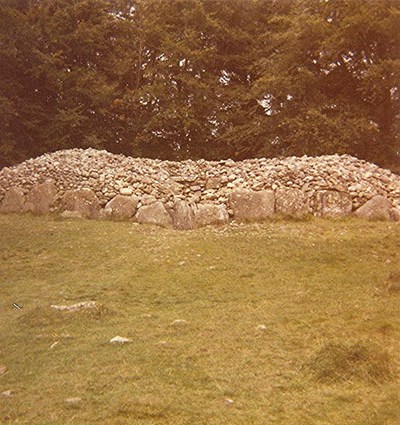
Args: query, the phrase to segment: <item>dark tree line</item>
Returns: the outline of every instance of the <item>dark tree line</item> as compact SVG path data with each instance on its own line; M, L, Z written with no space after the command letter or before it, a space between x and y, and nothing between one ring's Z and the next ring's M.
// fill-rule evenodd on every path
M174 159L197 158L226 158L241 159L259 156L317 155L336 153L346 153L387 166L398 167L400 150L399 132L400 126L399 90L400 80L400 0L23 0L0 0L0 166L9 165L48 151L76 147L94 147L129 155Z

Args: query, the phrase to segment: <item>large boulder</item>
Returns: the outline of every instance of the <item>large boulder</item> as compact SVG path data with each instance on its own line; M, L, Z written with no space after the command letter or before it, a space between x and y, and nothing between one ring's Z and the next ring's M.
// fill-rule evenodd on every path
M276 214L280 214L286 216L303 216L309 213L309 199L305 192L299 189L291 188L278 188L275 193L275 210Z
M365 218L371 220L391 220L391 212L392 206L390 201L385 197L381 195L376 195L355 211L355 215L359 217Z
M347 192L335 191L329 190L317 192L315 196L314 211L316 215L324 217L342 217L351 214L352 208L352 202L351 195Z
M79 213L85 218L95 219L100 217L100 213L101 209L99 201L96 195L92 190L88 189L83 189L81 190L74 190L66 191L62 199L61 205L62 211L67 211Z
M2 202L0 205L0 213L23 213L24 209L25 200L26 198L22 189L23 188L16 187L10 189L6 191Z
M121 195L117 195L105 205L105 216L110 218L117 219L130 219L135 215L139 201L139 198L135 195L127 196Z
M187 201L178 200L174 202L172 209L170 213L172 220L172 225L174 229L185 230L193 229L196 225L195 214L196 206L191 203L185 202Z
M143 206L139 208L135 216L136 221L141 224L151 224L163 227L168 228L172 227L172 221L171 217L165 208L162 202L158 201L150 205Z
M26 198L26 202L24 208L25 211L34 213L35 214L48 214L50 211L56 200L57 192L57 188L53 181L47 181L43 183L36 186L31 189Z
M273 216L275 211L275 196L273 191L269 190L256 191L241 189L239 189L232 192L229 197L229 205L233 212L234 219L240 221L259 221L267 219Z
M217 225L227 223L229 219L228 211L225 205L205 204L199 204L196 213L195 217L196 223L196 227L201 227L209 225Z

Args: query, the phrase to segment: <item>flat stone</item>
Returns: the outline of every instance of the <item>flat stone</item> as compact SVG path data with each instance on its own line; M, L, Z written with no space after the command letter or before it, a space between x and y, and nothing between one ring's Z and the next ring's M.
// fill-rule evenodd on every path
M286 216L302 216L306 215L309 211L309 199L307 195L300 189L288 188L281 188L276 190L275 195L275 210L276 214L280 214Z
M104 213L106 217L117 219L130 219L135 215L139 201L138 197L134 195L129 196L117 195L105 205Z
M62 200L62 211L75 211L80 213L83 217L93 219L99 218L101 209L100 204L98 198L94 192L90 189L84 189L80 190L70 190L65 193Z
M182 319L178 319L174 320L171 324L171 326L176 327L183 327L188 325L190 323L186 320Z
M117 343L122 344L126 343L131 342L131 340L127 338L119 336L116 336L111 339L110 338L110 343Z
M82 398L80 397L70 397L72 398L68 398L64 400L65 403L69 405L75 405L79 404L82 400Z
M13 390L8 389L10 390L6 390L1 393L2 396L5 397L11 397L13 393Z
M275 197L274 192L269 190L256 191L240 189L232 192L229 197L229 205L233 212L234 219L238 221L260 221L273 217L275 210Z
M385 197L381 195L376 195L366 202L366 203L356 210L355 215L369 220L391 220L391 212L392 206L389 200Z
M2 365L0 365L0 375L5 374L8 370L6 366Z
M316 215L324 217L342 217L351 214L352 208L352 198L348 192L341 192L335 191L328 190L324 191L320 191L315 194L315 202L314 211Z
M55 310L62 311L76 312L75 311L90 309L98 307L97 306L95 301L85 301L68 306L64 305L51 305L50 307Z
M131 196L133 193L133 189L131 188L124 188L126 187L119 189L120 194L124 196Z
M24 210L24 206L26 197L25 196L22 188L18 187L8 189L5 193L4 199L0 205L0 213L22 213Z
M166 228L172 227L172 221L171 217L165 208L162 202L159 201L150 205L143 206L139 208L135 216L136 221L141 224L151 224Z
M225 205L205 204L198 204L195 216L196 227L201 227L209 225L219 225L227 223L229 220L229 215L227 209Z

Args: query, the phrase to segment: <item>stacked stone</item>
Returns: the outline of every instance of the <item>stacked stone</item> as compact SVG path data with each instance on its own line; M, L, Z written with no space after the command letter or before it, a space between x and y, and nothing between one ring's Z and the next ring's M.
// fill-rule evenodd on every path
M336 155L316 157L264 158L253 159L237 162L230 160L215 161L193 160L178 162L126 157L92 149L73 149L47 154L0 171L0 211L7 212L31 211L38 214L52 211L69 212L70 216L83 208L83 216L98 218L104 216L119 218L129 218L135 215L137 221L143 222L143 213L152 209L165 226L186 227L175 216L186 215L188 221L197 226L204 223L226 221L228 216L238 219L262 219L272 214L276 213L294 215L345 215L357 210L369 201L378 197L386 199L390 208L398 210L400 203L400 176L372 164L347 155ZM253 201L262 210L263 201L268 204L265 211L256 213L256 217L245 217L246 213L238 213L241 198L249 206ZM88 205L97 205L91 209Z

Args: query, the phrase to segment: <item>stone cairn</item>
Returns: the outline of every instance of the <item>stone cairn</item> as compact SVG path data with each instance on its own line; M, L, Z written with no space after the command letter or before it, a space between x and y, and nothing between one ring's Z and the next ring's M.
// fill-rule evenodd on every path
M261 221L276 216L300 216L311 215L326 217L338 217L352 215L373 219L400 221L400 176L365 161L346 155L337 155L314 157L292 157L280 159L251 159L238 162L229 159L219 161L191 160L176 162L127 157L93 149L72 149L46 154L0 171L0 213L19 213L30 212L36 214L58 213L67 218L93 218L130 219L137 222L181 229L189 229L214 224L223 224L230 220L241 221Z

